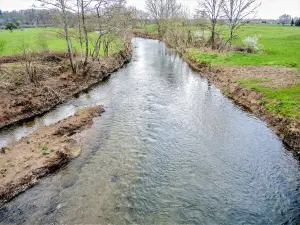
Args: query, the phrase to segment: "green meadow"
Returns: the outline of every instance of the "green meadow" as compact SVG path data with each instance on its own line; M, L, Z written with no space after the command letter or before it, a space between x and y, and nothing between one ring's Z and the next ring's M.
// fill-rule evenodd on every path
M216 53L202 53L196 49L190 49L190 56L201 61L211 62L213 64L242 65L276 65L290 67L295 67L300 71L300 28L296 27L278 25L264 24L245 25L239 30L237 31L236 36L233 42L233 45L242 45L244 39L248 36L259 36L259 44L262 45L262 51L255 54L251 54L238 52ZM220 32L221 36L225 39L228 37L226 27L221 27Z
M12 32L4 30L0 30L0 41L3 40L6 42L2 55L5 56L17 54L20 54L18 47L23 40L29 45L29 48L35 51L40 51L42 50L39 44L39 39L44 39L47 44L50 51L57 52L66 52L66 43L64 38L62 34L63 30L56 28L29 28L21 30L19 29ZM110 52L116 51L120 49L122 45L119 39L113 43L111 47ZM73 49L79 51L80 47L79 41L74 38L73 37L72 42ZM97 33L89 33L90 38L97 38ZM102 47L101 55L105 54Z

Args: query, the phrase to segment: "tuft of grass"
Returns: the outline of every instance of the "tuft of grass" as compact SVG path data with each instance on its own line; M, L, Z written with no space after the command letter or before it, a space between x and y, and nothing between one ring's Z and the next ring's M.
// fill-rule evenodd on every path
M237 81L239 83L247 88L260 92L264 94L264 97L259 104L264 105L265 109L272 113L277 114L300 120L300 85L298 84L289 87L277 88L273 88L264 86L259 83L271 81L270 79L260 79L254 78L256 79L250 79Z
M48 149L48 147L46 146L42 146L41 149L43 151L47 151Z

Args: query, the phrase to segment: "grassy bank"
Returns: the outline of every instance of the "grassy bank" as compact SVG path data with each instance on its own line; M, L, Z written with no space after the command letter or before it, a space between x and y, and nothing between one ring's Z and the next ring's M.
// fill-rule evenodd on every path
M4 50L2 54L4 56L12 55L16 54L20 54L20 50L18 49L19 43L23 40L29 44L29 48L37 52L42 50L39 44L40 39L44 39L50 51L59 52L64 52L67 50L65 40L63 36L63 30L56 28L29 28L21 30L19 29L12 32L4 30L0 30L0 40L4 40L6 43ZM120 50L123 46L120 39L118 39L111 44L110 52L115 52ZM72 42L74 50L79 51L80 49L80 45L79 41L73 37ZM97 34L95 33L89 33L90 39L97 39ZM101 49L100 55L105 55L102 47ZM75 37L74 30L73 32Z
M241 45L245 37L257 35L260 37L259 42L262 46L262 51L254 54L235 52L216 53L208 52L204 52L199 49L192 48L188 50L190 58L198 62L208 62L215 66L222 65L229 66L233 65L242 66L280 66L294 68L298 70L298 77L300 77L300 29L296 27L277 25L272 25L263 24L259 25L248 25L243 27L238 31L237 36L232 45ZM263 73L266 76L258 79L262 79L269 80L269 82L260 82L256 79L250 77L241 81L237 78L236 82L247 88L264 94L264 98L261 102L269 112L291 118L300 120L300 81L295 81L292 85L288 81L289 84L282 87L269 87L267 84L272 82L272 79L276 79L276 75ZM227 37L227 30L223 28L221 31L222 36Z
M264 105L266 109L272 113L295 119L300 121L300 84L295 84L291 86L281 87L283 88L278 88L268 87L261 84L261 82L265 83L266 82L272 82L272 79L265 78L263 79L255 79L252 78L244 80L238 80L237 82L247 88L264 94L264 98L261 100L260 104Z
M265 95L260 103L271 113L298 120L300 120L300 38L300 28L288 26L264 24L250 24L244 26L238 31L232 45L242 46L245 38L249 36L259 36L259 43L262 47L262 51L255 53L248 53L228 51L222 52L212 51L206 48L192 48L187 49L187 57L197 64L207 63L216 68L219 67L225 68L240 67L233 72L237 73L234 77L234 82L250 90L254 90ZM274 68L279 66L288 68L294 70L294 75L286 77ZM218 28L220 34L225 41L228 37L228 28L224 26ZM149 25L143 30L153 35L155 32L155 25ZM197 27L192 27L193 32L197 30ZM244 70L250 70L246 75ZM277 78L282 83L278 84ZM270 70L268 74L268 67ZM255 72L253 69L255 66Z

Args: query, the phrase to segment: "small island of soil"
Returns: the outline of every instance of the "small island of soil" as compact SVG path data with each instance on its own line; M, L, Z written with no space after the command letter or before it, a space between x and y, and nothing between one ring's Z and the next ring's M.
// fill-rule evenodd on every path
M75 115L67 118L53 125L44 127L32 133L28 136L23 138L18 142L10 146L5 147L0 150L0 205L8 201L22 192L36 184L38 179L58 169L77 156L81 153L81 147L74 136L83 130L88 128L92 125L94 117L98 117L104 110L100 105L88 108L79 110Z

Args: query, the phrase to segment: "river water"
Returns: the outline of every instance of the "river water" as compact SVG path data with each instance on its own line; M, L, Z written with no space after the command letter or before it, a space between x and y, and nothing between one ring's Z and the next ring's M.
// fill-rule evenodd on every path
M19 138L42 124L49 124L74 113L78 108L101 103L105 105L106 111L101 118L96 118L93 127L83 134L85 138L83 154L57 173L41 180L38 185L22 194L6 205L0 211L0 223L35 224L224 224L300 224L300 164L284 147L282 143L272 131L262 122L236 106L215 87L195 73L173 52L162 43L154 40L134 39L134 49L132 62L111 76L111 78L80 97L64 104L42 117L35 120L31 127L20 127L10 131L2 132L1 141L5 143Z

